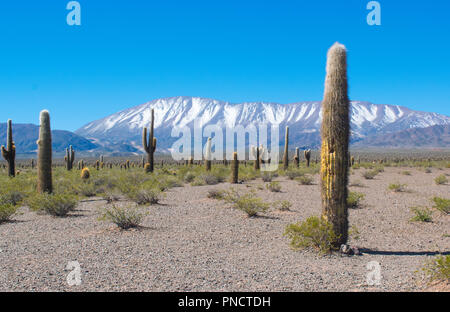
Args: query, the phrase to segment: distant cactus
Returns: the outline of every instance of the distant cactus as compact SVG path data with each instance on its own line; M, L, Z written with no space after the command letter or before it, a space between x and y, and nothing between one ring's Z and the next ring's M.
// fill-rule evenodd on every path
M304 155L306 160L306 166L309 167L310 165L311 150L309 149L304 151Z
M289 127L287 126L286 125L285 138L284 154L283 159L283 169L286 170L288 169L289 165L288 147L289 143Z
M35 160L33 159L31 159L31 169L34 169L35 167Z
M254 164L254 169L256 170L260 170L261 156L263 149L262 145L260 148L253 146L252 146L251 150L252 154L255 159Z
M49 111L43 110L40 114L40 125L39 138L37 142L38 148L38 160L37 164L38 168L38 179L37 188L38 192L43 193L52 193L53 189L52 182L52 142Z
M238 157L237 156L237 152L234 152L233 155L233 159L231 163L231 171L232 175L231 179L231 183L235 183L234 184L238 183L239 165Z
M1 147L1 151L3 158L7 161L8 165L8 173L10 177L15 177L16 174L15 169L15 160L16 150L12 134L12 121L8 119L7 126L7 148L6 148L2 145Z
M75 151L74 151L72 146L68 147L70 148L66 148L66 154L64 158L66 164L66 168L68 171L72 170L74 161L75 159Z
M294 163L295 167L297 167L298 168L300 164L300 154L298 146L295 151L294 159Z
M192 166L194 162L193 157L190 157L188 164L190 166Z
M100 161L98 160L96 160L95 165L96 170L99 170L100 168Z
M212 143L211 138L208 138L207 145L206 143L205 160L205 169L208 171L212 170L211 169L211 147Z
M83 180L88 180L90 177L90 170L86 167L82 169L80 176Z
M348 238L348 212L347 201L348 191L347 187L348 183L348 173L349 115L349 104L347 78L346 50L343 45L336 43L328 50L327 71L325 85L324 98L322 102L323 119L321 129L322 140L321 155L321 191L323 215L324 219L332 224L334 233L339 237L332 243L336 247L346 243Z
M157 141L155 137L154 136L154 111L152 108L151 113L151 124L149 136L147 142L147 128L143 128L143 147L147 154L147 161L150 165L150 170L147 172L153 172L154 170L154 154L156 150L156 145Z

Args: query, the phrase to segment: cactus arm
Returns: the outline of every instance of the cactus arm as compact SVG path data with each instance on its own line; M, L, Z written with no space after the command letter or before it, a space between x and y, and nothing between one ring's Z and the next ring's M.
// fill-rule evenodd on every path
M144 150L148 153L149 151L149 149L147 141L147 128L145 127L143 128L142 141Z
M3 145L1 147L1 152L4 159L7 160L9 159L9 154L8 149L7 151Z

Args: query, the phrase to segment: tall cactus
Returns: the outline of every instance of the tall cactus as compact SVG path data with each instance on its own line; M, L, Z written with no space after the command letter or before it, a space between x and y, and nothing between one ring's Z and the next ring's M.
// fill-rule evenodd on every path
M147 154L147 163L149 163L150 167L148 168L148 172L153 172L154 170L154 153L156 150L156 145L157 141L155 137L154 136L154 111L152 108L151 113L151 124L150 133L147 142L147 129L148 128L144 127L143 132L143 145L144 149Z
M212 142L211 138L208 138L206 146L205 159L205 169L208 171L212 170L211 169L211 152Z
M306 166L309 167L310 165L311 150L309 149L307 150L305 150L304 153L305 158L306 162Z
M239 162L237 156L237 152L234 152L233 154L233 158L231 166L231 172L232 174L231 183L235 183L234 184L238 183L239 164Z
M10 177L15 177L16 174L15 169L15 160L16 150L12 134L12 121L9 119L7 123L7 145L6 150L3 144L1 147L1 151L3 158L7 161L8 165L8 173Z
M52 141L50 123L50 118L49 113L46 109L40 112L40 123L39 138L37 142L38 148L38 181L37 188L38 192L43 193L52 193L53 189L52 184Z
M287 126L286 125L285 138L284 154L283 159L283 169L286 170L288 169L289 163L288 149L289 141L289 127Z
M298 168L300 163L300 154L298 146L295 151L294 162L295 166Z
M336 42L328 51L324 97L322 104L323 117L321 129L322 142L321 153L321 180L322 214L325 219L332 224L334 232L338 237L333 245L337 247L347 242L348 236L348 218L347 199L348 191L347 187L348 183L348 162L349 126L349 104L347 80L347 74L346 47Z
M68 171L72 170L74 161L75 159L75 152L73 149L72 145L71 144L69 148L66 148L66 154L64 159L66 164L66 168Z

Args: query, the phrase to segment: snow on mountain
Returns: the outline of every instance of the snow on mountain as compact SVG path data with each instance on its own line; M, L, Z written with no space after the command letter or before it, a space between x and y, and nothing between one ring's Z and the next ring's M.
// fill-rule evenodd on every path
M292 145L303 147L317 147L320 143L321 106L319 102L303 102L288 104L261 102L250 102L237 104L211 99L196 97L174 97L155 100L135 107L130 108L90 123L75 131L78 135L95 140L103 145L116 144L127 142L136 147L140 145L142 127L149 127L152 107L155 112L155 133L159 140L158 146L162 149L168 149L176 139L170 136L172 128L183 126L193 127L195 118L201 120L204 126L216 124L222 127L232 128L237 125L248 126L249 124L263 122L280 125L280 130L289 125ZM378 105L367 102L351 101L351 121L352 141L359 141L371 135L396 132L412 128L423 128L438 125L450 125L450 117L434 113L414 111L404 107L393 105ZM281 143L284 135L280 134Z

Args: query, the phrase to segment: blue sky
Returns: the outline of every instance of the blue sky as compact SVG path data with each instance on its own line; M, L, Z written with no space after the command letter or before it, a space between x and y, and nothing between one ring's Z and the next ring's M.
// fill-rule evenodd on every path
M201 0L178 1L172 0L81 0L81 26L67 26L67 0L25 0L21 1L2 1L0 8L0 122L9 118L18 123L38 123L38 112L45 107L51 111L53 129L75 130L86 123L126 108L158 98L183 95L208 97L232 102L265 101L284 103L322 99L325 72L326 50L337 40L348 47L350 97L354 100L363 100L381 104L393 104L450 115L450 18L450 0L425 1L381 0L381 26L369 26L366 22L368 0L323 1Z

